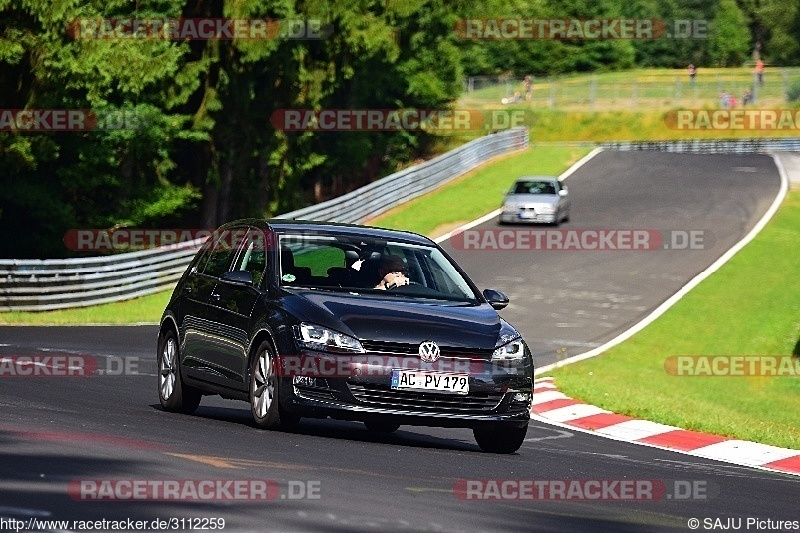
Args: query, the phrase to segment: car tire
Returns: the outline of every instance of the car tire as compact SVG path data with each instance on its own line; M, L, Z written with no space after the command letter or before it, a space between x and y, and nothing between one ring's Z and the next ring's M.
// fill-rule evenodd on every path
M508 454L516 452L521 446L525 439L527 431L527 425L521 428L509 427L502 426L491 428L473 429L474 438L482 451L489 453Z
M187 414L193 413L199 405L202 397L201 392L183 383L180 367L180 354L176 334L170 330L160 338L158 350L158 385L159 397L161 405L166 411Z
M276 358L269 342L265 341L258 348L255 356L251 362L249 384L249 397L252 415L256 426L261 429L273 429L294 427L299 423L300 417L286 412L280 404L280 392L281 382L276 372Z
M364 422L366 428L372 432L379 433L384 433L386 434L395 432L401 425L398 423L382 420L369 420Z

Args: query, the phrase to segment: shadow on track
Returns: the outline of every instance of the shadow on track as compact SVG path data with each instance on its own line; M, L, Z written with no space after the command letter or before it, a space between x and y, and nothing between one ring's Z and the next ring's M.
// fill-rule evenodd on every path
M154 473L146 454L140 459L125 459L123 454L107 445L94 446L90 443L67 443L42 441L18 431L0 429L0 444L4 449L0 463L0 517L26 521L30 519L68 521L128 520L150 522L156 517L209 515L220 507L215 502L134 500L116 501L95 501L91 488L81 492L81 482L121 479L164 479L163 473ZM40 525L35 531L58 531L64 528Z
M475 443L456 439L441 438L418 432L424 431L425 427L403 426L397 431L389 434L376 433L368 430L359 422L324 419L303 418L296 428L279 430L279 433L300 435L359 442L368 442L420 448L444 449L462 451L473 451L482 453ZM197 411L188 418L195 420L202 418L244 426L262 432L255 427L249 408L241 409L201 405ZM159 404L151 404L152 408L164 412ZM176 415L185 419L187 415Z

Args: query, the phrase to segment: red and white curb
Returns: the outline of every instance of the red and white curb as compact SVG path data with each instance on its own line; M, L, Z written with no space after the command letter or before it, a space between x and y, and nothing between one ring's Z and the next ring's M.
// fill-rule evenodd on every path
M613 439L651 446L695 456L746 466L793 474L800 475L800 451L681 429L677 427L641 420L618 414L572 399L560 392L554 384L552 376L535 380L532 413L535 419L577 429Z

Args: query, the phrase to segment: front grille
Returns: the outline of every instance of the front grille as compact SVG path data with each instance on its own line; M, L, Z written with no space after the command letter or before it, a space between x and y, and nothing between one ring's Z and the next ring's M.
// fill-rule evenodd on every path
M302 388L295 386L295 392L299 397L307 399L318 400L333 400L334 398L333 394L329 392L307 388Z
M359 383L347 383L350 391L358 402L368 406L389 409L455 413L462 414L474 414L490 412L498 406L503 399L504 394L500 392L471 392L466 395L461 395L441 393L430 393L392 389L387 385Z
M406 355L418 356L419 352L419 344L378 341L369 341L365 340L360 342L367 353ZM492 350L472 348L454 347L440 346L440 357L478 359L485 360L491 358Z

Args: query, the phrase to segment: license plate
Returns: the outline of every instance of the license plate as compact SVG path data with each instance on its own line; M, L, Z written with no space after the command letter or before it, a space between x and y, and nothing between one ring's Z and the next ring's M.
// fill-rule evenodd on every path
M535 211L530 210L532 211L522 211L519 213L519 217L525 219L535 218L537 216L536 215Z
M392 369L391 389L399 389L461 394L468 394L469 390L469 377L466 375L446 374L416 370L410 370Z

